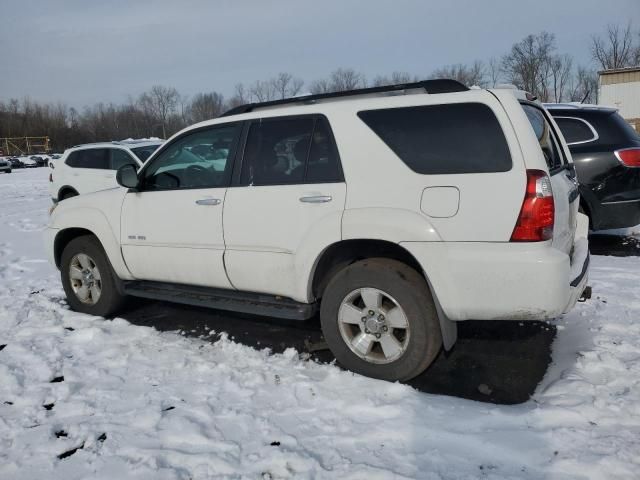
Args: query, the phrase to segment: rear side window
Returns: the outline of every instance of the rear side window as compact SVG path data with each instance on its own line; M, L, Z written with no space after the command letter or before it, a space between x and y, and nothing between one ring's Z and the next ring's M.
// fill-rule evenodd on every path
M410 169L421 174L449 174L503 172L511 170L512 162L506 139L497 118L488 106L478 103L451 104L361 111L358 115L394 152Z
M67 159L65 164L75 168L98 169L109 169L109 153L108 149L88 149L84 150L79 150L71 153Z
M340 182L342 177L337 150L327 121L323 118L311 116L264 119L252 122L248 130L240 179L241 185L272 185Z
M563 165L563 161L558 144L553 132L551 125L547 120L542 110L532 105L526 104L521 104L527 116L539 143L541 149L544 155L549 170L555 169Z
M581 119L568 117L554 117L555 121L563 135L567 144L572 144L589 142L598 139L594 129L585 121Z

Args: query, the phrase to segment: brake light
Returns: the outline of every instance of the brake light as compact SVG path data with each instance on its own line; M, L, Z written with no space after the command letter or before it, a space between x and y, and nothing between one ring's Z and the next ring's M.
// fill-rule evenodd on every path
M614 152L619 161L626 167L640 167L640 148L629 148L627 149L618 150Z
M51 183L53 182L53 178L52 173L50 173L49 178L49 182Z
M520 212L518 219L511 237L511 242L531 242L548 240L552 238L553 233L555 209L553 196L550 179L544 171L538 170L527 170L527 180L525 197Z

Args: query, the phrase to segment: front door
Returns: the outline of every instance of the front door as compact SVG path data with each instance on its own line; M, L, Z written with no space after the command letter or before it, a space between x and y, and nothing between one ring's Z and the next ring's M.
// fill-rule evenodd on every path
M139 191L127 193L123 204L121 224L121 241L124 258L131 273L138 279L223 288L231 288L224 267L224 238L222 228L222 215L240 128L240 124L226 124L222 126L213 126L189 132L171 142L140 172L141 184Z

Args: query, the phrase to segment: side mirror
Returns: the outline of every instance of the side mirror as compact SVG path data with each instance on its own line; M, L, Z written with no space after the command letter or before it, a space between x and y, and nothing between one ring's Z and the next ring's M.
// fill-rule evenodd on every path
M133 189L137 189L139 185L139 180L135 166L131 164L125 164L118 169L116 175L116 180L119 185L123 187Z

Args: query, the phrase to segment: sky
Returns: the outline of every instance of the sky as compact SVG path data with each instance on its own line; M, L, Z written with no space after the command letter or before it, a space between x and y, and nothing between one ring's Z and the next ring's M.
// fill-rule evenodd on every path
M625 24L630 21L640 29L640 0L490 0L419 1L415 0L280 0L0 0L0 100L28 97L38 101L63 102L77 108L99 102L124 102L157 84L172 86L187 95L213 90L231 96L236 83L267 79L285 70L309 82L341 67L351 67L369 77L403 70L422 77L445 65L499 58L527 34L545 30L555 34L559 53L570 53L578 64L590 64L590 35L604 32L607 24Z

